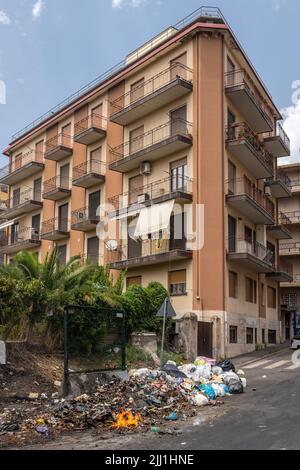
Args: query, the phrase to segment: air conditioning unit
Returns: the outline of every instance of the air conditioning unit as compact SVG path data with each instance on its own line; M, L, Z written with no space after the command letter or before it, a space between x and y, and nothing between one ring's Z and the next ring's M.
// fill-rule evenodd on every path
M140 168L140 174L146 176L151 174L152 170L152 164L149 162L142 162Z
M270 196L271 196L271 187L267 185L266 185L264 189L264 191L265 195Z
M138 196L138 204L143 204L150 200L150 195L146 193L143 194L139 195Z

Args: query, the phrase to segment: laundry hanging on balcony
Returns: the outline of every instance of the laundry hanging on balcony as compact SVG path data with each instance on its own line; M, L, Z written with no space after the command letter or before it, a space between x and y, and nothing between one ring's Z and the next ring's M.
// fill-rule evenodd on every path
M171 215L173 210L175 201L173 200L159 204L144 208L141 211L137 223L134 235L135 238L144 237L148 237L149 234L154 234L167 230L170 224Z

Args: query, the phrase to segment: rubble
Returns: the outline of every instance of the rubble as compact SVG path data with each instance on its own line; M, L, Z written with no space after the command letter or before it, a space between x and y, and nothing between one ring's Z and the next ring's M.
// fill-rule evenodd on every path
M220 399L233 393L243 392L246 381L243 371L233 372L234 367L229 372L229 360L224 363L225 371L211 359L199 358L192 364L186 364L179 367L173 362L168 362L162 370L139 369L129 371L129 381L124 381L116 377L104 384L95 383L93 390L88 394L81 395L72 399L58 399L57 393L50 394L42 393L37 396L33 391L35 401L30 403L19 412L15 406L9 406L0 412L0 443L2 436L9 435L24 442L34 436L44 439L54 438L63 432L80 431L88 429L101 430L105 429L114 432L143 432L174 433L169 427L178 420L185 420L199 413L199 408L210 405L217 406L223 403Z

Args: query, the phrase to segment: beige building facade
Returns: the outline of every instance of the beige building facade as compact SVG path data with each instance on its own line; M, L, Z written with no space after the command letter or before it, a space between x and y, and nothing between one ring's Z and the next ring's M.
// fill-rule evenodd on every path
M291 237L278 212L278 198L289 193L288 185L279 177L277 158L289 155L289 140L279 123L281 116L264 85L220 12L204 8L177 26L168 29L128 56L121 67L104 76L66 104L60 106L16 135L5 151L9 159L9 166L2 170L1 182L10 186L10 203L4 216L11 221L5 246L0 248L8 263L20 249L32 250L42 260L55 244L59 245L62 263L77 254L102 264L109 263L114 273L127 268L127 286L138 284L146 286L153 281L161 282L168 290L178 318L194 313L198 320L195 355L232 356L253 350L259 345L282 341L282 323L278 283L291 280L288 265L280 263L278 241ZM197 247L186 227L191 227L204 244ZM150 213L159 219L159 225L149 221ZM107 233L113 225L115 234Z

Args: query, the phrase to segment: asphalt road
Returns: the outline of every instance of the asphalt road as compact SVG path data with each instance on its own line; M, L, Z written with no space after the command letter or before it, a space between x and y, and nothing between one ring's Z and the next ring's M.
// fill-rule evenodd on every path
M223 407L215 409L213 416L200 411L199 417L190 424L182 428L179 436L149 434L145 435L135 435L131 437L121 437L105 440L100 436L96 437L89 433L64 438L58 442L43 446L44 449L68 449L145 450L224 450L244 450L248 449L269 450L300 450L300 368L295 368L291 361L292 351L284 351L278 354L244 368L247 377L248 385L246 393L229 398Z

